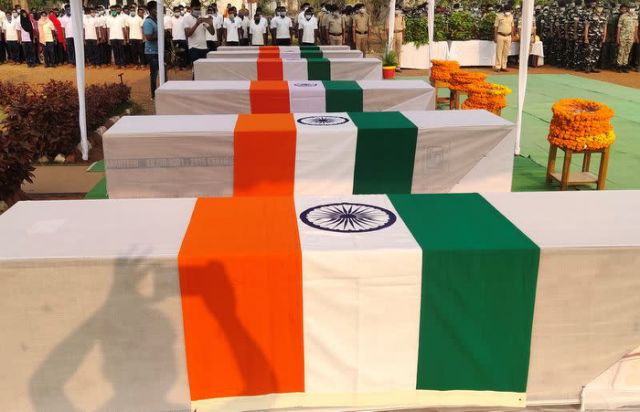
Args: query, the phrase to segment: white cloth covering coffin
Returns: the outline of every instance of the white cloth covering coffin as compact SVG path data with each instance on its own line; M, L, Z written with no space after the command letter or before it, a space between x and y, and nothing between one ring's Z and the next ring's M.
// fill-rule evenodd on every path
M156 114L161 115L196 114L224 114L251 113L250 81L170 81L165 83L156 90ZM358 84L363 90L363 111L435 110L435 93L433 87L423 80L412 80L392 82L381 80L358 80ZM325 90L322 81L288 81L291 112L303 113L308 112L326 112L326 101Z
M250 59L199 59L193 63L194 80L258 80L258 58ZM382 68L381 61L376 58L361 58L351 59L343 58L337 59L329 58L331 80L382 80ZM283 80L308 80L308 71L306 58L293 60L283 59Z
M259 54L259 50L232 50L230 51L212 51L207 54L207 59L222 59L249 58L257 58ZM322 57L329 58L362 58L363 56L361 51L357 50L322 50ZM280 51L280 58L285 59L300 59L301 55L299 50L292 50L290 51Z
M106 165L107 187L110 198L217 196L231 196L233 192L234 148L234 127L237 115L176 116L131 116L120 119L104 136L103 144ZM411 193L434 193L484 191L510 191L512 178L514 129L513 124L486 111L406 111L401 113L418 128L411 188ZM347 113L329 113L342 122L333 126L306 124L297 120L295 183L295 194L318 195L353 194L354 168L344 166L354 163L356 156L357 128ZM295 119L326 117L328 114L294 114Z
M186 372L177 257L196 199L153 199L135 200L20 202L0 217L0 300L4 303L0 318L0 328L6 331L0 351L0 411L93 409L124 410L191 410ZM541 248L541 252L531 346L531 361L527 394L529 402L577 402L581 389L640 343L640 231L640 191L581 192L499 193L482 195ZM314 264L330 270L344 269L351 259L372 264L396 262L403 253L403 271L418 263L419 250L405 233L398 233L381 248L361 242L334 245L335 255L323 260L322 254L331 252L316 246L312 234L301 231L304 264L309 274ZM361 314L378 305L379 298L374 295L355 300L336 282L334 292L329 278L313 284L309 278L303 291L306 302L315 295L336 302L337 312L305 306L306 315L320 316L317 321L340 319L344 324L328 324L346 330L370 331L358 340L367 344L399 338L393 334L380 334L381 325L363 324ZM418 297L419 287L401 289L395 297L403 304L386 301L385 309L392 312ZM325 367L332 368L356 357L333 346L334 357L326 358ZM389 359L389 345L371 345L365 359ZM346 197L345 201L377 203L380 196ZM313 342L316 334L332 332L305 327L305 341ZM418 283L388 276L389 288ZM303 210L314 199L296 197L296 210ZM309 346L310 356L328 356ZM400 353L396 359L405 360L407 353ZM378 281L367 274L362 280Z
M266 47L264 46L221 46L216 49L219 51L258 51L262 47ZM325 51L346 50L350 50L350 47L345 45L321 45L318 46L320 50ZM282 54L283 53L298 51L300 50L300 46L277 46ZM271 48L272 46L266 46Z

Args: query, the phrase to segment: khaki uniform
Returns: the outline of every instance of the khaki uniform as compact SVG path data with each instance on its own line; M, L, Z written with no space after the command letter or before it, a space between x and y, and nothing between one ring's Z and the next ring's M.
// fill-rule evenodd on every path
M331 14L327 19L327 27L329 42L332 45L343 45L343 31L345 26L344 21L341 16L335 16Z
M353 23L352 16L350 15L343 14L342 17L344 22L345 28L345 43L351 47L353 48L353 32L352 34L353 27Z
M365 58L368 50L368 33L370 21L368 14L364 13L356 13L353 18L353 29L355 33L354 37L356 49L361 50Z
M620 41L618 51L617 62L618 66L627 66L629 63L629 56L634 42L636 38L636 34L638 29L638 19L636 15L629 13L625 13L619 17L618 27L620 31Z
M318 14L318 24L320 39L321 44L328 44L328 41L326 31L326 22L329 15L330 14L326 12L321 10Z
M403 37L405 29L405 19L403 15L395 15L393 39L393 49L396 53L398 60L398 66L400 66L401 54L403 42ZM389 27L386 27L387 31L389 30ZM388 26L388 23L385 24Z
M512 14L498 13L495 20L494 27L497 28L496 45L496 58L495 69L506 69L509 52L510 52L514 19Z

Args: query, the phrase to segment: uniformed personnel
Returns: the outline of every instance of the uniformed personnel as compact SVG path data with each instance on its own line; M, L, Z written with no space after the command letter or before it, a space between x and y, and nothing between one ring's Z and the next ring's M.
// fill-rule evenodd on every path
M514 18L511 12L512 9L510 4L508 4L503 7L503 12L497 14L494 25L494 41L496 44L496 54L495 67L496 71L507 71L507 63L511 45L514 28Z
M329 5L328 8L330 13L326 20L326 24L329 42L330 45L344 45L344 33L345 25L344 21L341 16L337 5Z
M362 52L365 58L368 50L368 39L370 27L370 19L363 4L359 3L354 6L355 14L353 18L353 36L355 40L356 48Z
M629 11L629 7L624 4L620 6L620 16L618 26L616 42L618 46L617 65L617 71L628 73L629 71L629 56L633 43L638 43L638 21L637 16L632 15Z
M606 40L607 30L607 19L603 12L603 8L601 4L597 4L594 0L589 0L587 19L584 31L584 62L585 64L584 71L587 72L599 73L598 64L601 53L602 46Z
M405 18L401 7L397 4L394 17L393 47L393 49L396 53L398 62L400 64L401 59L403 40L405 28ZM385 24L386 25L387 39L389 35L388 19ZM399 64L398 65L395 71L400 72L401 70Z

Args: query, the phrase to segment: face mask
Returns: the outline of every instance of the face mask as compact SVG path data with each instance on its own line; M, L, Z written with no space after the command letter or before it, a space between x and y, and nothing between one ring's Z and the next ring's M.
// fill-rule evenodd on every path
M334 12L332 13L334 17L338 17L339 15L339 13L338 12Z
M111 15L114 17L116 17L118 15L117 11L113 11L112 13L111 11Z
M597 7L596 10L599 14L600 13L603 11L603 7Z
M201 16L201 11L199 10L192 10L191 15L192 13L192 16L197 18Z
M13 13L12 16L13 18L17 18L18 17L18 13Z
M506 16L507 14L507 16L511 14L511 12L510 11L506 11L505 14Z
M310 20L312 16L310 15L305 15L305 18L308 22Z
M635 10L635 8L631 8L629 11L631 12L629 13L635 13L636 8Z
M179 15L180 13L180 16L184 16L185 12L184 11L180 11Z
M286 14L285 12L280 12L279 15L280 17L284 18Z
M364 9L360 9L359 12L360 14L364 14L365 10Z

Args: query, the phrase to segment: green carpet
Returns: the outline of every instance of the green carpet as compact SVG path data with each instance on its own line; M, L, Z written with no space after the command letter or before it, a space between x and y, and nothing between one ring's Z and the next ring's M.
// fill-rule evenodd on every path
M529 74L523 119L523 128L521 144L521 154L542 167L546 166L549 145L546 139L550 120L552 116L551 107L556 100L563 98L583 98L599 101L611 107L616 113L612 122L618 139L612 147L606 186L607 189L640 189L639 167L640 163L640 139L636 139L636 132L640 127L640 93L638 89L620 86L611 83L565 74ZM503 110L502 116L511 121L516 120L517 82L517 75L489 76L489 81L506 85L515 91L508 98L509 106ZM522 170L515 166L514 171L514 187L529 187L534 175L521 175ZM572 159L574 170L578 170L583 158L579 154ZM592 171L597 171L599 163L599 155L595 155L592 161ZM399 80L408 79L428 79L422 76L417 77L395 77ZM562 152L559 152L557 166L562 164ZM594 184L580 189L596 188ZM546 184L542 183L533 186L541 187Z

